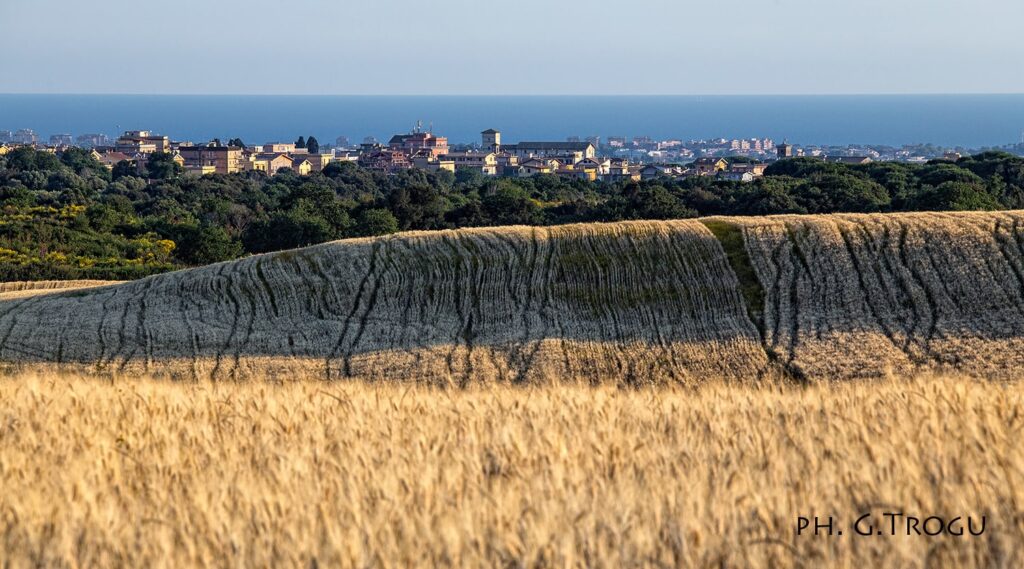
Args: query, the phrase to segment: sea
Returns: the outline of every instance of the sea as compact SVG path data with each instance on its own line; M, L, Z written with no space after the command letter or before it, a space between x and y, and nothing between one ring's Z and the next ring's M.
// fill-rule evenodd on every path
M51 134L101 133L113 136L127 130L149 130L179 140L201 141L239 137L248 144L294 140L299 136L315 136L321 144L330 145L341 135L356 145L368 136L385 142L394 133L410 132L417 124L456 143L478 142L482 129L500 129L506 142L566 139L573 136L648 136L658 139L769 138L807 145L879 144L896 146L929 143L950 147L981 148L1024 142L1024 94L992 95L723 96L346 96L102 95L0 94L0 130L34 129L45 142Z

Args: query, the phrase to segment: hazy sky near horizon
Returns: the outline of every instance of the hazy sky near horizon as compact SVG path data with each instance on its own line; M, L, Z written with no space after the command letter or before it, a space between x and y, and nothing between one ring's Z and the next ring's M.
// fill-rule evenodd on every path
M871 93L1024 93L1024 42L1019 41L1024 4L1021 0L596 0L580 3L522 0L501 3L475 0L179 0L173 3L118 0L0 0L0 93L279 94L848 94Z

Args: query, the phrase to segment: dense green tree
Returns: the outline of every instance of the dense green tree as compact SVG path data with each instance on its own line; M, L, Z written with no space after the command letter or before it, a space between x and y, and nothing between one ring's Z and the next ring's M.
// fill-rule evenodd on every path
M246 233L243 239L246 250L259 253L296 248L332 240L339 236L329 222L315 213L309 202L301 201L294 208L286 212L273 214L268 220L255 222Z
M295 147L298 148L302 149L306 148L307 144L305 138L301 135L295 142Z
M823 174L815 174L795 187L791 194L800 208L809 213L828 213L840 211L853 212L876 212L885 210L890 205L891 199L886 188L871 180L840 172L831 172Z
M996 210L1001 208L999 202L986 191L985 187L977 183L971 183L959 181L947 181L935 188L929 188L922 192L916 201L916 208L920 210L947 211Z
M229 260L236 258L242 254L243 248L240 241L231 237L223 228L206 224L196 226L182 226L174 255L189 265L198 266Z
M87 208L86 213L90 226L95 230L101 233L110 233L124 220L124 216L113 207L100 203L94 203Z
M917 175L921 184L936 187L946 182L960 182L968 184L984 183L982 178L969 170L947 162L939 162L924 166Z
M698 216L697 212L686 207L679 199L660 184L648 185L634 184L627 185L620 197L611 199L608 204L606 217L610 220L633 219L676 219Z
M354 228L352 232L352 236L366 236L387 235L399 231L398 221L395 217L389 210L381 208L369 208L362 211L359 215Z
M138 172L136 166L131 162L127 160L121 160L115 164L112 170L112 180L119 180L126 177L136 176Z
M480 187L486 179L484 175L480 170L469 168L459 168L455 173L455 184L461 185L467 187Z
M471 199L462 205L448 212L445 219L448 225L455 227L478 227L490 225L490 221L479 199Z
M0 188L0 206L16 208L27 208L36 205L36 193L21 185L13 185Z
M499 185L496 189L482 198L482 207L489 220L496 225L533 225L541 222L540 207L522 188L517 187L513 184L504 183Z
M788 176L798 178L805 178L817 175L822 175L844 171L845 167L839 164L829 162L816 158L809 158L801 157L777 161L766 168L765 175L770 176Z
M163 152L155 152L150 154L146 164L146 168L147 174L150 179L164 180L176 178L184 173L184 168L178 163L174 161L174 155Z
M898 209L904 206L909 199L916 193L920 185L920 181L916 174L921 170L919 166L909 164L892 162L874 162L870 164L853 166L854 170L866 174L870 179L886 188L892 199L893 207Z
M60 162L72 170L71 171L81 176L94 176L106 181L111 179L110 171L92 155L91 151L74 147L66 149L61 155Z
M340 235L349 229L352 224L348 209L331 188L326 186L312 183L307 183L300 186L281 201L281 206L286 208L305 207L330 224L335 234Z
M55 155L48 152L37 151L29 147L17 147L4 158L9 169L20 172L35 171L48 171L50 172L59 170L61 166L61 162Z
M734 213L742 215L764 215L790 213L807 213L806 209L795 200L791 193L799 181L786 177L761 179L740 194L737 204L733 209Z
M447 209L447 205L437 188L426 185L416 185L409 187L400 187L393 190L388 199L389 208L398 221L400 228L404 230L413 229L438 229L444 227L444 215Z
M317 140L314 136L309 136L305 143L305 147L310 154L318 154L320 151L320 146Z

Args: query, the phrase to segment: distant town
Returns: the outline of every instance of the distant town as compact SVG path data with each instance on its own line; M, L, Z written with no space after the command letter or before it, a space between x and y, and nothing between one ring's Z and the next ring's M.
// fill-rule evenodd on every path
M450 144L448 138L423 129L421 122L408 133L396 134L385 144L369 136L357 145L342 135L328 146L311 137L289 142L268 142L252 146L236 138L223 142L217 139L204 143L171 140L168 136L145 130L131 130L114 139L104 134L55 134L45 144L32 129L0 130L0 156L21 145L59 154L69 146L90 149L94 157L109 168L135 169L141 174L152 155L165 153L189 175L230 174L256 170L271 175L286 169L305 176L322 170L331 162L354 162L367 169L389 173L415 168L431 171L474 170L485 176L518 177L549 175L593 181L615 181L708 176L747 183L762 176L769 163L785 158L804 157L848 164L864 164L876 161L923 163L933 160L956 160L973 150L948 148L927 144L896 147L877 145L821 146L792 144L767 138L695 140L656 140L645 136L571 137L563 141L522 141L507 144L497 129L484 130L477 144ZM998 149L1024 154L1024 143Z

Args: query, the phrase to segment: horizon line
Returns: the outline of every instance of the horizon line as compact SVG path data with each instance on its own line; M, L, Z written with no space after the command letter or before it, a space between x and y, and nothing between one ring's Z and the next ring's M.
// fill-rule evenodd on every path
M495 94L459 93L371 93L367 94L351 93L165 93L139 92L5 92L0 92L0 96L134 96L231 97L400 97L415 98L438 97L532 97L536 98L547 97L567 98L572 97L604 98L617 97L818 97L903 97L926 96L1023 96L1024 91L988 92L875 92L853 93L686 93L641 94L619 93L604 94L582 93L556 93L548 94L526 93Z

